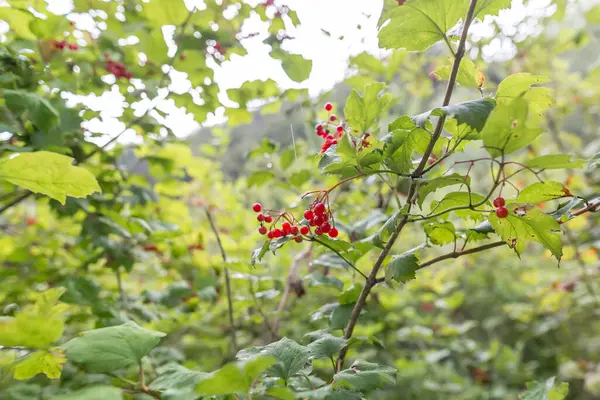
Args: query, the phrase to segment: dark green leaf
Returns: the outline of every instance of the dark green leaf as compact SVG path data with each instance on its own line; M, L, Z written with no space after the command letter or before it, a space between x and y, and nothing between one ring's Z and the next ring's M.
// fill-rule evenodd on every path
M421 209L423 203L429 194L434 193L438 189L449 186L453 185L462 184L470 185L470 177L466 177L456 173L450 175L438 177L433 179L424 181L419 185L418 194L418 204Z
M398 282L405 283L416 278L416 272L419 268L419 251L423 247L419 246L399 255L393 257L387 266L385 276L385 280L390 285L393 279Z
M394 368L373 363L358 360L353 363L351 367L336 374L333 379L333 383L334 387L343 387L363 392L371 391L383 387L383 383L396 383L396 369Z

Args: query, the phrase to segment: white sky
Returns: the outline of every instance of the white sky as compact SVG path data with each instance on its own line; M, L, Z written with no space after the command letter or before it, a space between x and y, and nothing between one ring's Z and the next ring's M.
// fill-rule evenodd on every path
M271 47L261 42L266 36L266 25L256 16L243 26L245 32L264 32L257 37L243 41L249 54L242 57L234 55L231 60L215 67L215 80L221 87L221 101L226 103L225 89L239 87L244 81L258 79L262 80L273 79L283 88L308 88L311 97L329 89L346 77L348 57L366 51L376 55L385 54L377 46L377 23L383 0L277 0L276 4L285 4L297 11L301 25L288 33L296 39L286 41L286 49L313 61L313 67L309 79L299 84L288 78L277 60L272 60L268 54ZM117 119L122 115L124 97L119 93L117 87L98 97L93 96L83 101L88 107L101 112L100 118L88 122L86 128L106 135L95 142L102 144L124 129L125 125ZM523 0L513 0L511 10L501 12L497 21L506 34L515 34L518 25L525 17L553 13L555 9L550 0L529 0L527 6L523 6ZM184 136L198 127L193 118L175 107L172 101L166 100L159 104L159 109L170 114L163 122L179 136ZM495 39L483 52L483 57L490 61L510 58L515 54L514 45L508 40ZM473 39L493 35L493 29L488 22L472 27ZM47 0L54 12L65 12L70 9L70 0ZM527 25L521 24L518 31L521 36L539 33L540 27L534 23ZM131 131L122 136L121 142L139 142L143 139ZM223 109L214 116L210 116L207 125L223 122ZM148 100L137 105L136 109L140 114L149 106ZM186 0L188 7L203 0ZM184 82L179 82L174 88L179 89L186 87ZM321 32L321 28L331 33L330 38ZM344 39L338 40L341 35ZM359 31L357 25L362 27Z

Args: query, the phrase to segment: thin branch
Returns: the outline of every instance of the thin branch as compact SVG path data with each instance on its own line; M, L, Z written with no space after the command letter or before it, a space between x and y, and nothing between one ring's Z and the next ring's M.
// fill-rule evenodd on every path
M371 290L376 284L378 272L401 232L408 222L408 219L412 205L415 200L419 183L419 178L421 178L426 165L436 143L442 133L445 117L440 117L432 137L420 163L413 173L407 201L407 208L406 213L390 237L387 243L376 260L356 303L345 331L344 336L346 340L351 338L361 312L366 303L366 300ZM447 106L450 102L457 77L460 64L465 52L466 43L469 27L473 19L477 0L471 0L468 12L465 21L464 27L457 50L454 56L454 60L444 98L442 106ZM339 352L337 362L337 372L343 368L344 360L348 350L348 346L344 346Z
M224 267L225 280L226 286L227 297L228 305L228 311L231 333L231 338L234 351L237 353L238 345L237 347L236 330L233 315L233 310L230 279L228 267ZM204 208L211 227L216 237L223 261L227 264L227 256L223 246L221 240L220 236L215 224L212 216L208 208Z
M363 278L367 279L367 276L361 271L350 261L346 258L338 251L326 243L322 241L315 237L314 236L311 240L325 247L326 247L335 253L342 259L355 271L360 274Z

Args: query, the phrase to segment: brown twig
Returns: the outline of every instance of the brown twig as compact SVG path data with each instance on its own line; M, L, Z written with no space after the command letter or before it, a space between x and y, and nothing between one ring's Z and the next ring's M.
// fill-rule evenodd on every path
M230 279L228 267L224 267L225 280L226 286L227 297L228 305L228 313L231 331L231 337L233 349L237 353L238 345L237 347L236 330L233 315L233 310ZM212 216L208 208L204 208L211 227L216 237L223 261L227 264L227 256L221 241L220 236L215 224Z
M413 180L410 187L408 197L408 204L406 213L390 237L387 243L376 260L356 303L345 331L344 336L346 340L351 338L361 312L366 303L366 300L372 289L377 283L377 274L383 263L401 232L408 222L408 216L418 188L418 178L422 177L425 167L437 141L441 135L446 117L441 116L438 120L435 130L420 163L415 170L412 175ZM447 106L450 102L458 73L460 64L465 52L466 42L469 28L474 16L477 0L471 0L468 12L465 21L463 30L454 59L442 106ZM348 346L344 346L339 352L337 362L337 370L338 372L343 368L344 360L348 350Z

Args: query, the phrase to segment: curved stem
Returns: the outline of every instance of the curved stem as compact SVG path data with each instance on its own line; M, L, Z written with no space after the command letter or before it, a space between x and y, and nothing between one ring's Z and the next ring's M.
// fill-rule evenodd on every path
M351 262L346 258L338 251L329 245L325 242L321 241L315 237L314 236L311 240L325 247L326 247L335 253L342 259L354 270L366 279L368 279L366 275L361 271Z

